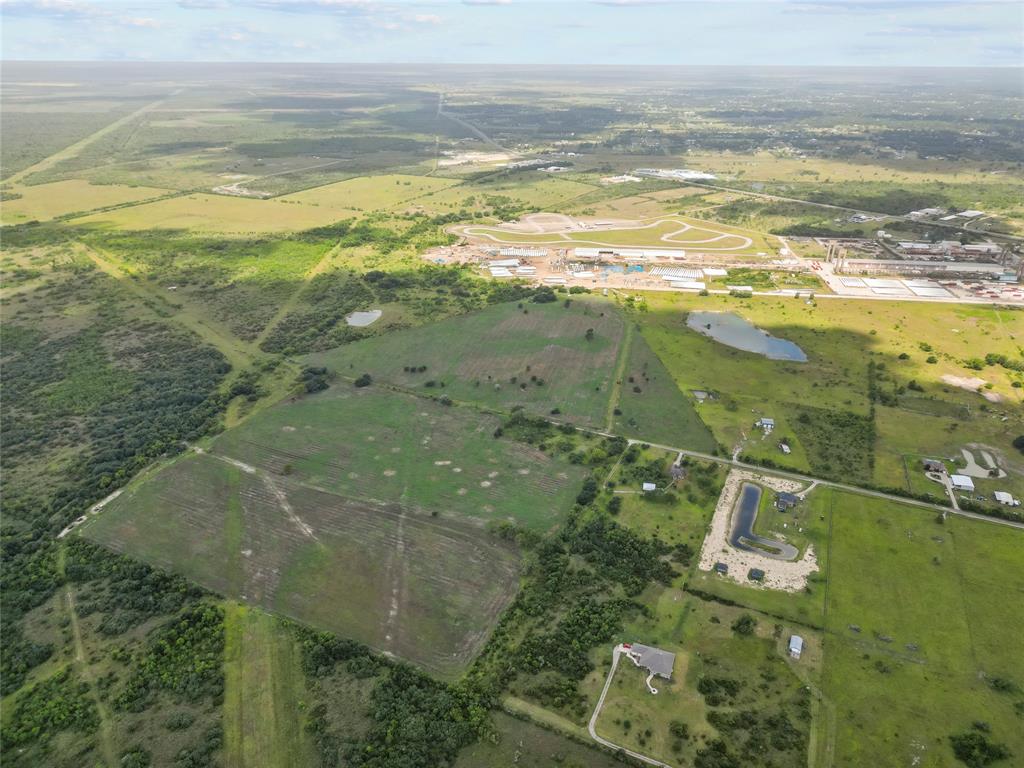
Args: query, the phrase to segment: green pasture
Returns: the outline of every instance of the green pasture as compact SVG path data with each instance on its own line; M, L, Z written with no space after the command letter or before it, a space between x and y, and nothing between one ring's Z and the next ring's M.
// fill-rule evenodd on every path
M167 194L169 190L143 186L109 185L92 184L81 180L70 180L30 186L17 186L18 198L4 201L0 210L3 225L24 223L28 221L45 221L61 216L113 206L136 203Z
M314 754L309 732L305 728L303 709L294 705L307 699L306 683L301 664L301 651L294 632L275 617L257 609L230 601L224 603L225 621L224 764L230 768L248 768L258 766L280 768L309 764Z
M824 690L835 706L837 721L835 744L836 765L868 762L880 766L900 766L912 762L927 766L956 766L948 737L971 730L974 722L986 723L993 741L1007 745L1015 755L1024 754L1024 733L1020 728L1021 686L1018 644L1011 640L1024 632L1024 603L1015 597L1024 592L1024 581L1014 559L1022 546L1021 532L998 525L953 517L941 525L933 513L898 504L836 492L829 565ZM995 678L1007 679L1017 690L1003 693L992 686Z
M410 395L392 392L381 386L358 388L341 379L326 391L285 401L217 437L210 452L239 461L305 486L344 496L390 503L457 521L469 518L480 524L494 520L509 520L543 532L560 522L576 493L582 471L526 445L493 436L501 420L468 407L452 407Z
M418 198L442 191L456 184L454 180L430 177L395 174L361 177L291 193L277 199L283 202L339 210L347 216L352 211L368 211L395 208Z
M360 216L359 212L339 207L331 207L292 202L281 199L258 199L218 194L195 193L183 196L89 215L75 219L73 223L102 229L123 230L146 230L151 229L174 230L224 236L262 235L298 231L324 226L343 219L351 219Z
M182 573L208 589L400 656L444 677L456 676L475 655L517 585L518 558L512 550L465 521L440 519L396 505L351 500L262 471L249 472L210 455L189 455L122 494L82 529L87 538L156 566Z
M967 367L967 360L990 353L1019 357L1017 334L1020 323L1017 312L1005 309L899 302L822 301L809 306L804 300L656 294L647 296L648 312L638 315L642 334L682 390L703 389L718 395L699 406L701 416L719 443L795 469L868 482L893 483L900 476L894 461L914 445L920 453L947 448L951 434L959 443L982 442L999 452L1010 465L1024 470L1010 443L1023 429L1018 407L1022 390L1011 386L1018 374L997 365L987 365L979 372ZM696 309L734 312L775 336L796 342L809 357L806 363L775 361L718 343L687 328L686 313ZM896 403L891 410L876 402L875 440L869 451L857 436L872 421L868 365L875 362L877 395ZM942 377L978 375L990 381L1001 402L991 404L977 394L953 386ZM947 433L951 419L919 415L924 405L970 415ZM776 419L776 429L767 437L752 424L763 415ZM904 419L922 423L924 432L899 430ZM791 455L783 455L777 444L783 437L791 444Z
M539 416L557 415L559 419L594 427L603 427L613 384L614 369L624 329L618 311L608 302L575 296L567 308L563 302L504 304L422 327L387 334L307 357L309 364L326 366L340 375L354 378L367 372L376 380L424 394L479 404L484 407L508 411L518 405ZM587 330L593 329L593 337L588 340Z
M640 333L633 333L631 337L628 356L619 387L619 395L614 414L614 431L619 434L655 443L704 452L714 451L716 447L714 436L701 419L693 394L682 392L665 367Z

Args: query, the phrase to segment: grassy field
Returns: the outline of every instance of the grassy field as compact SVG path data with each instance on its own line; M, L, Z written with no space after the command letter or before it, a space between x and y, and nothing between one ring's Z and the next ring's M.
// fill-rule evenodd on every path
M837 493L830 555L824 683L825 694L835 702L838 719L834 765L902 766L912 762L924 766L957 766L948 742L949 736L970 731L975 721L987 722L993 741L1007 745L1016 756L1024 753L1019 714L1022 698L1018 645L1010 640L1024 632L1024 580L1014 562L1022 544L1020 531L953 517L941 526L932 513L890 503ZM992 686L994 678L1008 679L1017 691L1001 693Z
M514 174L502 173L456 186L416 199L415 206L427 212L443 214L464 209L472 210L481 205L489 198L501 198L510 203L536 211L548 210L562 205L592 190L592 186L536 172Z
M288 202L281 199L263 200L212 194L192 194L186 196L89 215L74 220L74 224L121 230L183 230L195 233L226 235L252 235L278 233L303 230L322 226L344 219L351 219L360 216L357 211L339 208Z
M431 394L506 410L520 405L533 414L547 416L557 408L561 419L596 427L604 427L623 323L615 307L599 300L574 297L569 308L558 302L497 305L478 312L426 326L354 343L307 358L311 362L353 377L368 371L374 379ZM594 329L593 339L586 339L587 329ZM426 366L423 372L406 370Z
M218 437L209 454L189 454L123 493L83 529L87 537L156 565L181 572L213 590L397 654L445 677L457 674L476 653L517 585L518 557L512 549L483 530L483 522L508 519L543 532L557 523L568 508L581 472L526 445L492 437L499 420L467 408L456 408L375 388L357 389L343 382L317 395L294 399L260 413Z
M458 182L448 179L393 174L356 178L279 197L279 201L343 211L342 215L350 215L351 211L366 211L397 208L415 199L445 190Z
M492 716L494 727L494 736L462 750L453 768L501 768L505 766L522 766L526 768L547 768L552 765L564 766L564 768L611 768L622 764L611 754L567 738L559 733L501 712L495 712Z
M307 766L314 758L309 736L305 729L302 709L295 705L306 700L305 681L300 662L300 652L293 633L276 618L259 610L229 601L225 605L225 679L224 712L225 729L224 764L230 768L278 768Z
M394 503L457 522L469 519L479 525L492 520L510 520L542 532L559 523L575 492L580 472L527 445L493 438L500 420L467 407L447 407L436 402L375 387L359 389L341 381L327 391L282 403L220 436L213 444L212 454L241 461L306 486L345 496Z
M162 568L174 570L215 591L365 643L417 663L442 676L456 675L473 655L509 598L517 581L516 553L490 539L475 526L450 520L443 521L393 505L357 501L245 471L210 456L189 456L118 498L84 528L86 537ZM458 577L452 575L453 563L458 563Z
M656 443L705 452L713 451L717 446L714 437L700 418L690 394L682 392L640 333L633 333L630 342L628 356L619 388L619 397L615 406L613 429L616 433Z
M645 684L646 673L622 658L597 725L598 733L616 743L675 765L688 765L717 738L725 741L727 751L742 765L805 766L810 723L805 715L803 678L811 675L820 656L809 652L799 675L787 659L783 648L794 628L784 623L774 625L760 616L753 633L744 637L730 628L743 613L742 609L703 602L675 589L658 587L644 594L643 602L650 610L650 616L631 622L620 634L622 641L646 643L676 653L672 680L655 679L658 695L651 695ZM598 668L581 686L589 699L595 701L610 666L611 648L598 650ZM700 689L701 679L738 681L738 693L718 701ZM783 718L788 725L785 750L772 737L753 747L754 732L773 734ZM750 712L745 728L727 725L731 715ZM686 726L686 736L672 734L672 723ZM809 643L817 641L805 631ZM780 719L768 724L770 716Z
M908 451L948 453L952 443L985 443L1006 459L1008 472L1024 473L1024 468L1010 443L1024 428L1020 413L1021 389L1011 386L1021 375L998 365L984 365L980 372L966 366L970 359L991 353L1019 359L1018 313L1007 309L885 302L860 303L831 300L809 305L803 301L760 298L748 299L658 294L647 297L650 311L637 315L643 335L682 390L703 389L718 395L700 406L700 416L723 446L741 448L744 454L798 469L854 480L900 486L901 456ZM796 342L809 357L806 363L774 361L720 344L685 327L686 314L695 309L735 312L775 336ZM978 375L991 383L996 403L950 384L943 377ZM965 419L918 416L923 404L970 417ZM776 428L768 437L752 425L762 415L776 419ZM924 429L912 432L899 429L903 419L919 422ZM793 452L784 456L777 446L785 438ZM870 379L868 363L874 363L874 382ZM871 419L873 397L877 407Z
M4 225L23 223L32 220L43 221L70 214L129 203L134 203L167 194L167 190L150 187L115 185L98 185L79 180L69 180L33 186L20 186L14 191L20 196L15 199L5 200L0 208L0 216Z

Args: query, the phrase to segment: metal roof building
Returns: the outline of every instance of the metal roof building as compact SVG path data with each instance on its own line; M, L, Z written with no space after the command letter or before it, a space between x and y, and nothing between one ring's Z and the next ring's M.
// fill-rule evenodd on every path
M975 487L973 481L970 476L959 474L953 474L950 478L953 488L959 490L974 491Z
M793 635L790 639L789 646L789 650L790 656L796 659L799 659L801 655L804 643L803 638L797 635Z

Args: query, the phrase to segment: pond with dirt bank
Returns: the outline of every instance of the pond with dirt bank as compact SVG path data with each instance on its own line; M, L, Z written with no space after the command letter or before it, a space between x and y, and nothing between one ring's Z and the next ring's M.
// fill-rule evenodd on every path
M793 545L759 536L753 530L763 491L760 487L752 483L743 483L733 514L733 527L728 544L738 549L782 560L791 560L796 558L800 551Z
M775 337L736 314L728 312L694 311L689 314L686 320L688 327L721 343L734 348L759 354L770 359L800 362L806 362L807 356L799 346L793 342Z

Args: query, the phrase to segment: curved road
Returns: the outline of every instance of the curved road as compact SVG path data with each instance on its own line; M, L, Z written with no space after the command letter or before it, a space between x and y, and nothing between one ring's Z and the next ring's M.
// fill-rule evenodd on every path
M596 706L588 724L588 732L593 739L605 747L621 752L645 763L662 768L673 768L670 765L647 756L630 750L601 737L596 732L596 724L618 665L620 656L624 649L620 643L613 650L613 657L612 664Z

